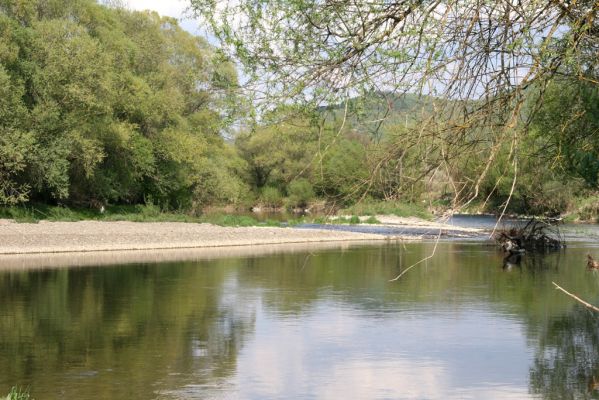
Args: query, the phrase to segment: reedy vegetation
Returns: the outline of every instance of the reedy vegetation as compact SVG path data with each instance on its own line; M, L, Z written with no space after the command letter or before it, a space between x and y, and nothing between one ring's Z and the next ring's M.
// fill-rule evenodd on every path
M13 387L8 394L3 400L30 400L31 398L28 392L23 390L16 387Z

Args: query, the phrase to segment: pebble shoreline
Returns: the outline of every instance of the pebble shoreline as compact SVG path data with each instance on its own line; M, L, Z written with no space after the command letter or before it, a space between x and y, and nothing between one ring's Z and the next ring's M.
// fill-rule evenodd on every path
M0 220L0 255L79 252L115 251L134 250L208 248L215 247L299 243L349 241L390 240L385 235L310 229L302 229L263 227L224 227L207 224L164 222L153 223L88 221L74 222L60 222L18 223L8 220Z

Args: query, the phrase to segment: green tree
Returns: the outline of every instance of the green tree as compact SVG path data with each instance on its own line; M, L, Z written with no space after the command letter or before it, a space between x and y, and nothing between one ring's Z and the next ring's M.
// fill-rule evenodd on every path
M18 176L26 167L35 149L36 141L34 135L30 132L21 130L20 119L26 115L26 111L20 100L24 89L21 84L13 82L4 68L0 64L0 203L12 204L28 200L29 185L18 180Z
M504 150L524 156L524 145L534 108L526 108L527 100L536 97L532 87L544 87L558 74L594 85L598 82L596 53L599 46L599 4L593 0L572 2L554 1L423 1L419 0L354 2L350 1L275 0L251 1L224 0L220 1L190 0L191 4L220 40L225 51L238 59L260 93L267 92L266 100L258 104L267 107L279 102L310 103L316 106L351 103L358 97L365 98L374 93L390 105L380 118L373 118L372 126L380 126L380 119L392 114L392 97L398 98L408 93L435 97L435 104L415 108L411 115L418 121L405 130L402 146L387 153L401 155L407 142L421 141L424 151L421 169L430 173L441 170L450 178L462 165L469 166L465 179L454 179L452 187L458 203L480 195L487 175ZM381 168L376 168L371 175L376 178ZM510 157L512 168L517 157Z
M182 30L174 19L147 12L133 12L120 8L108 8L90 0L0 0L0 203L12 204L29 200L78 204L96 204L100 202L137 203L150 199L167 208L199 208L212 202L238 201L245 187L238 176L240 159L222 137L235 116L234 104L237 77L234 66L205 41Z
M315 169L315 185L316 192L326 197L342 203L350 203L360 198L362 194L367 186L369 176L369 172L367 168L367 155L365 146L358 141L349 139L348 137L341 137L330 148L329 150L323 153L321 161Z
M536 156L540 158L551 168L568 176L581 179L590 187L595 189L599 187L599 87L586 82L558 79L551 82L542 96L542 104L535 116L533 127L539 149Z
M248 163L251 182L255 188L260 189L265 186L275 186L285 193L288 184L296 178L303 177L310 179L318 144L321 133L312 116L302 114L296 110L290 110L282 109L269 115L267 120L252 131L241 133L236 139L236 143L241 155Z

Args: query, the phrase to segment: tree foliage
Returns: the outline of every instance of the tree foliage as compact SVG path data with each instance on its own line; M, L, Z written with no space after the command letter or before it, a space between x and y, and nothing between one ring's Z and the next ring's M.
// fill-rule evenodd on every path
M394 99L409 93L431 96L436 101L414 108L411 115L418 115L418 123L404 127L400 141L381 158L393 163L392 154L400 155L416 146L424 150L424 170L431 174L442 170L449 180L459 166L467 163L470 174L464 179L451 181L457 202L478 196L501 152L507 152L512 170L517 170L531 122L538 107L529 105L537 90L543 90L556 75L565 76L592 86L598 85L599 3L593 0L575 1L470 1L460 0L438 1L408 0L359 2L347 0L321 1L303 0L219 1L191 0L193 7L208 22L226 50L243 64L258 103L267 107L271 102L309 102L318 106L349 102L352 97L366 98L376 92L388 106L381 119L393 113ZM371 176L377 177L388 163L375 163ZM371 124L381 127L377 117Z
M553 81L549 84L543 96L543 105L534 118L533 127L538 146L537 156L540 156L547 165L563 174L583 180L587 186L595 189L599 187L599 86L595 86L588 83L561 78Z
M597 48L599 28L597 18L599 7L593 0L572 2L550 1L434 1L412 0L356 2L347 0L321 1L303 0L221 1L191 0L193 8L210 23L213 30L223 43L267 89L288 96L294 93L314 96L341 93L348 89L381 88L384 92L422 90L453 98L470 99L480 97L497 102L497 96L554 73L560 65L567 64L570 74L588 79L596 78L596 60L592 59L592 50Z
M337 113L325 110L308 112L302 109L281 106L276 110L267 114L263 122L251 130L244 132L237 137L236 144L242 157L247 161L249 180L254 188L261 192L273 193L273 187L281 194L287 195L292 206L303 206L315 196L321 197L334 202L351 202L356 200L362 195L360 190L367 181L368 173L367 153L370 140L366 133L356 133L351 124L343 124Z
M205 41L182 30L174 19L147 12L131 12L121 8L108 8L90 0L0 0L0 203L15 203L30 200L84 204L103 202L136 203L149 199L171 208L201 205L216 201L234 201L239 198L242 185L235 173L237 157L220 136L231 120L237 78L234 66L226 61Z

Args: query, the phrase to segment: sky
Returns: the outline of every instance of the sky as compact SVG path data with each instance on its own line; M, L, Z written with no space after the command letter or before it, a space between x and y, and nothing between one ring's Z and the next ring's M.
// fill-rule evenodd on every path
M133 10L151 10L156 11L161 15L174 17L180 20L180 26L191 33L196 34L204 34L198 28L198 22L194 20L185 17L185 11L189 4L189 0L125 0L126 7Z
M156 11L162 15L173 16L171 17L181 18L183 13L185 9L189 3L184 0L127 0L126 2L129 8L136 10L144 10L148 9Z

